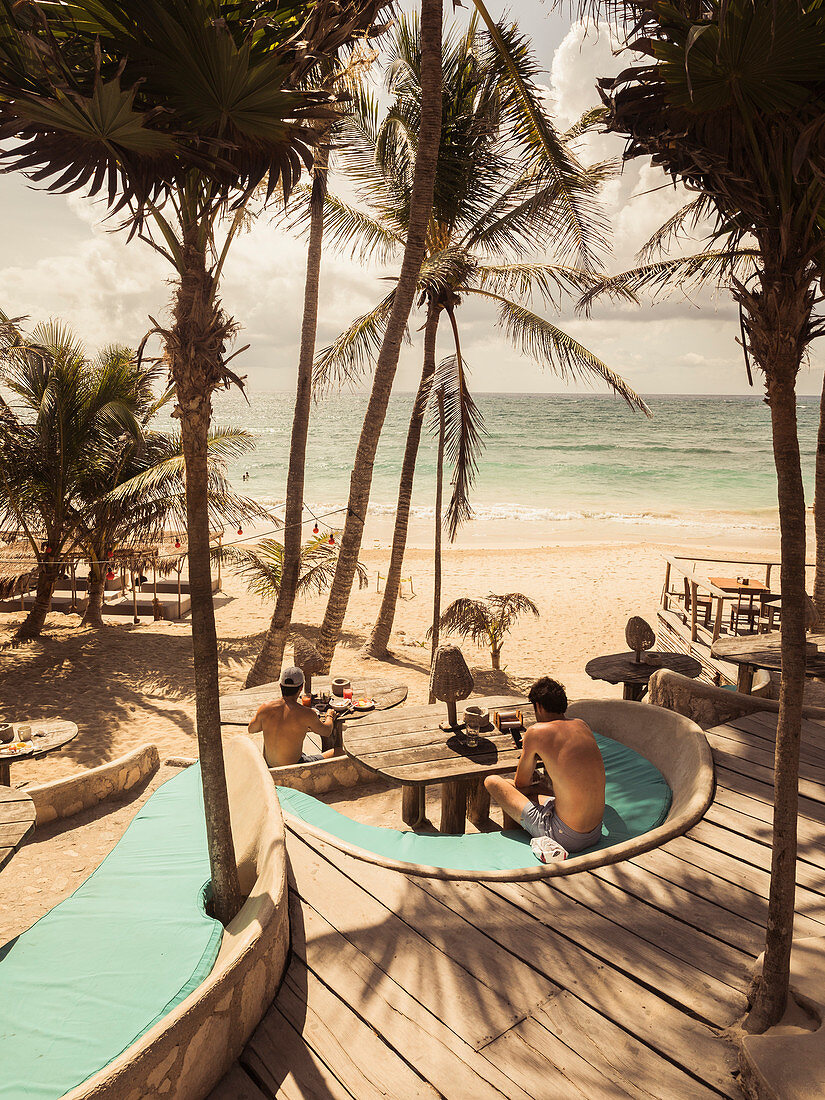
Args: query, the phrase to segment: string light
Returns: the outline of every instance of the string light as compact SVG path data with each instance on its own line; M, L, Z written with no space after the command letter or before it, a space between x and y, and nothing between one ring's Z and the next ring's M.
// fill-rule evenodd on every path
M317 521L314 525L313 529L313 535L317 536L318 535L319 535L320 530Z
M112 568L110 567L107 572L106 577L107 580L110 581L115 579L115 574Z
M175 543L175 545L174 543L176 549L180 549L181 547L181 543L179 538L176 538Z
M335 539L333 533L331 532L328 539L328 545L330 546L334 546L335 544Z
M241 525L239 525L237 532L238 536L242 536L243 534L243 530Z

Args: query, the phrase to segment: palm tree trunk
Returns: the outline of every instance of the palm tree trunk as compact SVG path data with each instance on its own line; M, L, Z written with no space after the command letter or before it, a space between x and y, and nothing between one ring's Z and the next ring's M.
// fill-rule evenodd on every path
M176 389L186 473L186 497L189 577L192 614L192 631L196 700L196 719L215 916L226 926L241 906L241 897L231 827L222 747L219 705L217 641L211 580L209 530L207 499L208 475L207 457L212 391L220 379L223 348L231 327L216 302L212 274L207 270L205 250L194 230L184 230L184 266L174 305L174 325L166 345Z
M25 620L17 630L14 636L16 641L27 641L39 636L49 612L54 589L58 578L59 568L58 564L47 562L41 562L37 580L35 601Z
M823 379L823 386L820 404L820 412L815 469L814 507L813 505L816 551L816 561L813 591L813 599L821 624L825 624L825 379Z
M493 646L491 649L491 661L492 669L496 670L500 670L501 665L500 662L501 651L500 647Z
M391 311L376 365L372 388L352 472L347 514L336 569L318 642L318 647L328 671L342 629L360 551L366 512L369 502L374 461L397 367L401 344L416 291L417 281L425 251L426 233L432 210L434 185L441 130L442 69L442 0L421 0L421 63L422 109L405 250Z
M431 381L435 372L437 331L440 311L438 306L430 302L425 330L423 369L410 420L402 466L391 555L381 607L369 641L365 649L365 655L380 659L386 658L396 609L407 538L413 485L422 427Z
M245 686L250 687L278 679L291 623L300 574L306 451L312 399L312 375L316 340L323 231L329 149L328 144L321 144L317 149L313 172L310 231L309 235L301 341L286 491L283 567L281 581L271 622L260 653L246 679Z
M753 991L753 1001L746 1025L749 1031L761 1032L781 1019L787 1004L794 916L797 845L798 777L805 667L805 507L797 428L795 383L811 313L811 296L798 288L805 282L781 271L771 278L762 273L761 291L743 297L748 309L748 328L754 356L766 372L777 477L781 543L781 585L782 593L781 656L782 668L775 754L774 805L771 875L764 966Z
M90 626L94 628L102 628L104 624L102 618L102 611L104 591L104 573L100 561L91 563L87 588L87 603L82 620L81 625Z
M440 390L437 394L438 419L439 424L436 478L434 547L434 583L431 661L431 667L440 642L441 594L442 582L442 521L445 419L443 394ZM431 689L429 697L429 704L435 703L435 697Z

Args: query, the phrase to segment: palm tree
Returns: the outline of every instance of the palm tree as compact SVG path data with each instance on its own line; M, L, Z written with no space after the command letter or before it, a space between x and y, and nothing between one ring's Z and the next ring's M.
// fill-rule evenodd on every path
M439 624L441 632L458 634L462 639L469 639L478 645L485 644L490 646L492 669L497 670L501 669L500 656L504 640L520 616L528 613L538 618L540 613L535 603L522 593L510 593L498 595L492 593L483 599L459 598L449 605L440 617ZM430 627L428 637L434 632Z
M0 416L4 430L0 434L0 518L25 533L38 563L35 603L14 637L26 641L39 635L49 610L54 589L63 568L63 555L82 543L82 519L90 485L99 474L113 439L123 440L128 447L139 446L142 433L140 418L141 395L130 372L125 369L122 349L108 349L91 363L72 331L54 322L37 326L27 339L17 332L4 343L0 379L8 391L8 400L0 394Z
M263 600L277 599L284 582L285 568L285 545L272 538L263 538L251 547L227 545L214 553L230 563L249 589ZM300 569L296 590L298 596L312 594L320 595L329 588L333 578L338 552L337 546L330 543L329 538L336 534L330 531L330 536L321 535L306 542L301 546ZM366 569L359 563L356 575L360 589L368 587L369 579Z
M176 391L186 468L187 521L198 732L215 911L226 924L241 904L229 821L218 708L217 649L209 558L207 442L213 390L240 381L228 365L227 346L236 328L219 303L220 278L231 243L243 221L243 207L262 183L269 198L278 184L286 196L311 158L315 127L328 117L330 92L324 87L298 89L302 80L326 57L364 33L388 0L272 0L76 0L63 4L0 0L0 132L13 146L5 162L52 190L77 190L104 195L111 210L126 216L129 231L147 241L169 261L177 277L171 326L160 330Z
M807 346L822 329L814 311L825 246L822 229L825 198L823 99L825 95L825 11L817 1L780 0L776 3L730 0L726 3L649 5L627 1L638 38L628 45L646 57L603 86L609 109L608 128L629 137L626 156L650 155L664 170L704 195L719 228L733 225L755 239L755 276L747 282L732 278L733 294L742 311L743 340L752 361L763 372L771 419L780 513L782 610L782 677L776 743L772 870L763 974L755 986L747 1027L760 1032L781 1018L787 1001L794 910L799 747L805 662L805 508L796 420L796 380Z
M381 609L365 652L374 657L386 657L402 570L415 467L426 400L435 373L437 332L442 315L448 317L457 353L451 359L455 390L467 394L467 381L460 347L457 312L468 295L496 305L500 324L519 349L565 377L601 377L635 407L646 406L605 364L527 305L534 294L554 306L565 291L582 289L591 282L590 251L582 250L585 198L591 199L606 168L579 169L578 189L560 187L556 176L547 172L544 159L533 159L535 127L523 128L522 101L504 88L496 66L496 43L471 20L465 33L449 35L443 46L443 120L432 211L417 291L425 312L423 370L412 412L402 466L391 559ZM327 199L327 239L339 247L387 261L397 253L406 239L413 157L422 99L418 21L413 17L400 20L387 58L388 90L393 98L382 120L377 100L364 85L356 92L340 158L359 190L361 205L351 205L330 194ZM317 357L319 379L359 379L380 343L396 293L392 290L378 305L359 318ZM477 439L464 440L447 516L451 537L470 512L467 494L474 470ZM584 268L534 261L530 256L553 234L563 258L583 253ZM521 69L533 73L532 54L513 26L506 29ZM599 235L597 218L585 238L591 252ZM563 138L555 140L569 163L572 159ZM577 199L571 214L570 193Z

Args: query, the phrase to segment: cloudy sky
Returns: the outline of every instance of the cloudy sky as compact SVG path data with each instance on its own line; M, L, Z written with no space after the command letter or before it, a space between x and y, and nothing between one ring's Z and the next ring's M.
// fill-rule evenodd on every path
M0 310L36 320L59 316L92 347L115 341L136 345L150 326L149 316L163 320L169 299L171 269L142 242L130 242L101 224L101 210L82 199L39 194L15 176L0 176L3 233L0 239ZM590 320L580 319L568 305L554 320L602 358L642 393L747 393L736 315L727 294L691 301L679 296L652 307L601 307ZM236 241L225 271L223 298L228 311L241 323L241 342L251 346L234 365L248 376L251 392L292 389L297 352L304 273L304 245L261 220L252 232ZM596 101L595 78L619 71L623 61L614 56L609 33L584 30L537 2L518 6L521 26L532 34L546 77L549 98L559 127L566 126ZM643 241L685 200L658 171L640 161L626 165L620 177L608 184L604 201L613 230L612 270L629 266ZM539 392L565 390L564 384L517 354L495 328L495 317L483 304L468 303L462 307L463 344L477 391ZM386 291L379 268L367 269L343 257L328 257L323 270L318 346L332 339L354 315L373 305ZM396 385L401 390L415 390L420 365L417 349L405 350ZM800 382L801 393L819 392L824 356L817 352ZM592 159L620 155L622 142L612 135L592 138ZM496 15L505 5L493 1L489 6Z

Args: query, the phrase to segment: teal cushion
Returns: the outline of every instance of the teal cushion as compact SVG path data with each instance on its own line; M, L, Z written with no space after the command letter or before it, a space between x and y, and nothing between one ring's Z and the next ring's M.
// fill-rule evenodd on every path
M205 913L204 904L210 876L199 766L193 766L159 787L134 818L122 838L94 873L68 898L0 950L0 1097L54 1100L81 1083L110 1062L196 988L212 970L221 943L222 925Z
M279 798L286 812L352 845L388 859L451 870L486 872L523 869L538 862L529 845L530 837L521 830L453 835L418 833L370 825L347 817L321 801L299 790L277 787ZM663 776L653 764L634 750L609 737L596 733L596 738L604 760L606 775L606 805L601 840L585 852L599 851L650 831L665 820L671 804L671 791Z

